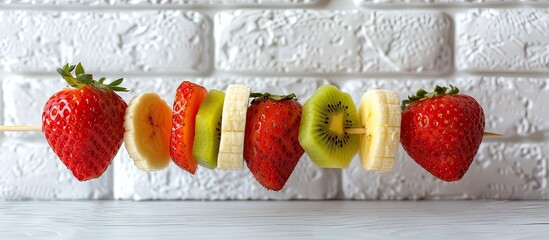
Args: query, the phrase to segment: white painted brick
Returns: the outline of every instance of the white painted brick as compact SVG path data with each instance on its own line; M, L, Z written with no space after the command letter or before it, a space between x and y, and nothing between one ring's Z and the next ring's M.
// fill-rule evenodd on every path
M546 34L549 30L549 10L526 8L524 9L483 9L470 10L457 16L456 20L457 30L456 62L459 69L468 71L489 72L499 71L522 72L549 72L549 39Z
M465 78L450 82L461 88L461 92L475 97L483 107L486 115L486 131L496 132L506 134L503 138L485 140L468 172L460 182L446 183L436 179L418 165L400 147L394 172L383 174L363 171L357 156L353 161L349 169L343 170L343 191L346 198L353 199L475 199L482 198L505 199L547 199L549 150L546 141L549 136L549 123L546 118L549 114L549 81L544 79L498 78L485 77L487 78ZM372 88L384 88L397 90L402 98L413 93L420 87L429 89L436 83L447 85L448 81L407 80L377 80L375 81L349 81L343 86L344 90L352 93L354 99L358 100L363 92Z
M545 0L353 0L357 5L372 6L378 6L401 5L418 5L422 6L449 5L459 5L463 4L467 5L470 4L489 5L502 4L500 5L523 3L545 3L549 1Z
M100 6L104 5L119 6L131 5L150 6L155 5L162 6L185 5L216 5L220 4L233 6L234 5L261 5L265 6L290 5L305 5L316 4L322 0L107 0L109 1L103 0L0 0L0 4L29 5L81 5Z
M0 11L0 65L3 70L17 72L50 72L68 62L82 62L87 69L91 71L105 71L109 72L124 71L144 72L153 71L197 73L210 69L210 23L199 13L187 11L179 11L99 12L80 12L66 11L62 12L44 11L12 11Z
M112 199L113 195L112 190L112 166L99 178L83 182L80 182L73 177L71 173L60 161L49 147L44 138L43 142L37 143L27 142L18 142L12 141L0 145L0 161L3 165L0 168L0 200L63 200L86 199Z
M200 167L194 176L181 169L172 163L166 170L148 173L141 171L136 168L123 148L115 161L115 171L114 190L116 199L131 199L136 200L159 199L214 199L218 200L225 199L327 199L335 197L339 191L340 181L340 171L331 169L321 169L313 165L306 156L301 159L285 188L279 193L266 190L256 181L247 169L234 171L211 170ZM310 97L324 80L305 79L233 78L225 79L194 79L193 81L209 89L219 89L225 91L228 84L246 84L251 86L253 92L262 92L267 91L277 94L295 92L302 102ZM140 85L129 86L135 93L154 90L164 97L171 106L176 88L181 83L182 79L165 79L145 80L138 79L132 82Z
M3 91L4 117L3 124L10 125L41 125L41 120L43 108L47 100L55 93L63 89L67 84L60 78L27 78L15 76L0 77ZM35 138L42 133L28 132L5 132L7 139L16 137Z
M216 67L221 70L238 72L281 73L414 73L443 73L450 69L452 53L449 43L450 20L440 12L399 12L322 11L288 9L290 10L240 10L232 12L222 12L215 17L216 33Z

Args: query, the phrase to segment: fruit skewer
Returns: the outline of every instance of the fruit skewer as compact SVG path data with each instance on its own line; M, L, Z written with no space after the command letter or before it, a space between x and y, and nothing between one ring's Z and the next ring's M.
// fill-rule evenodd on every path
M0 131L15 131L36 132L41 132L42 130L42 126L40 125L16 125L14 126L0 126ZM348 128L344 130L350 134L356 134L361 135L365 133L367 129L363 128ZM149 167L145 166L139 161L136 160L135 163L138 168L145 170L152 170L155 168L153 167ZM499 137L503 136L501 134L485 132L482 137L489 138ZM204 146L209 146L206 144L201 144ZM211 167L207 167L210 168L215 168L215 166ZM167 160L168 162L169 160L169 155ZM270 188L273 189L278 189L276 188ZM203 165L204 167L204 164L200 164Z
M0 125L0 132L41 132L42 130L42 126L40 125ZM363 134L367 131L366 130L365 128L348 128L344 130L350 134ZM502 137L503 135L501 134L489 132L484 132L483 137L486 138L493 138Z
M330 85L324 85L302 106L298 103L294 94L283 96L256 93L250 94L250 87L230 84L226 94L216 90L208 91L201 86L185 81L177 89L172 118L172 109L155 93L143 93L134 97L128 106L113 91L127 91L119 85L123 79L116 80L110 84L103 84L104 78L96 81L79 66L66 66L57 70L67 82L76 89L62 91L51 98L46 105L50 112L43 114L44 126L0 126L0 131L43 131L55 152L80 181L100 176L122 143L120 129L128 152L137 167L146 171L165 169L171 159L181 168L193 174L199 164L207 168L232 169L242 169L244 160L256 179L265 187L277 191L282 188L305 150L313 162L321 167L334 168L346 168L357 151L366 170L385 171L392 170L398 146L401 142L408 153L426 146L425 143L409 142L412 129L408 124L402 131L406 136L401 138L401 114L400 99L395 92L387 90L371 90L365 93L357 110L351 96ZM77 146L82 153L101 160L69 159L66 146L75 147L74 135L82 137L66 116L62 118L63 124L56 123L55 117L62 114L55 111L64 110L72 98L54 97L60 94L76 94L78 103L83 92L89 95L98 94L103 97L94 96L95 106L102 106L83 116L88 126L98 118L104 123L103 106L107 102L116 107L106 107L110 114L117 114L115 124L85 129L90 136L83 141L85 146ZM452 100L463 96L457 95L458 89L437 87L432 94L420 89L417 95L402 102L408 106L402 116L410 115L409 110L442 98ZM469 165L460 167L461 175L449 177L441 175L419 155L411 157L432 174L446 181L460 180ZM492 133L476 132L476 138L502 136ZM454 159L455 152L436 153ZM109 141L115 147L103 145L101 141ZM59 129L71 128L66 132L59 134ZM52 123L58 131L51 134ZM114 139L109 134L116 130L117 135ZM94 134L101 128L111 129ZM484 129L484 118L482 114L482 132ZM81 143L83 139L77 139L75 143ZM70 73L75 70L76 78ZM48 133L55 138L52 142ZM477 147L469 160L476 154ZM120 115L121 109L125 114Z

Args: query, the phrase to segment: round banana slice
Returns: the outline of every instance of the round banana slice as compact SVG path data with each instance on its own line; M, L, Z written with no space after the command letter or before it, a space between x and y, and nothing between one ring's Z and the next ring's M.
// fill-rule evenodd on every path
M363 95L359 107L360 126L365 128L365 134L361 136L359 153L363 169L384 172L392 171L396 157L400 136L401 113L400 98L395 92L387 90L370 90Z
M145 171L160 170L166 168L169 164L170 160L169 147L172 119L172 111L170 107L158 94L151 92L146 92L135 96L130 102L126 111L124 125L125 129L124 140L126 149L130 157L134 160L134 164L140 169Z
M246 116L249 100L251 90L249 86L239 85L229 85L227 89L222 110L221 133L217 167L223 170L235 170L242 169L244 160L243 155L244 141L244 137L246 121Z

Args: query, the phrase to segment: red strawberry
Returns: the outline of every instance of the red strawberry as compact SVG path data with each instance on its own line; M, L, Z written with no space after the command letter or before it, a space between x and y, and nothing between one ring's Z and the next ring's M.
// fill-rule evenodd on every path
M252 97L258 97L251 104L247 111L247 115L244 145L244 157L249 169L259 183L265 187L272 190L277 191L281 190L284 186L304 152L298 141L299 129L302 111L302 107L300 103L296 101L295 94L284 96L276 96L267 94L252 94Z
M413 96L403 102L403 107L401 129L401 143L406 151L416 162L433 175L444 181L456 181L461 179L467 171L475 156L482 140L485 127L485 121L483 109L475 99L469 96L460 94L458 89L450 85L450 89L443 87L436 86L435 92L429 93L422 89L417 92L417 96Z
M207 90L203 87L187 81L183 81L177 90L173 107L172 130L170 140L170 155L176 164L183 169L193 174L196 172L197 167L197 163L193 155L193 145L195 133L195 119L200 106L207 94Z
M55 94L46 102L42 116L42 130L50 146L61 160L78 180L83 181L99 177L106 170L122 144L124 132L124 117L127 104L113 91L128 91L127 89L117 86L122 82L121 78L108 85L103 84L104 78L96 82L90 74L86 74L79 63L77 67L66 65L62 68L57 69L58 73L75 89L65 89ZM73 77L71 73L74 69L77 76Z

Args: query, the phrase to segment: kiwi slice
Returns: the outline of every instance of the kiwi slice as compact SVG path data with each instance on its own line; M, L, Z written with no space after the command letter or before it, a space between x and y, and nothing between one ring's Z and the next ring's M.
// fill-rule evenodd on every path
M316 92L303 106L302 116L299 135L299 142L310 158L317 166L324 168L347 168L352 158L357 152L359 147L360 139L359 135L348 134L344 130L348 128L355 128L359 127L359 116L355 105L350 95L341 91L337 87L330 85L322 85Z
M193 155L199 165L211 169L216 168L221 136L221 122L223 105L224 103L225 93L218 90L210 90L205 99L200 106L196 116L195 133L193 148Z

